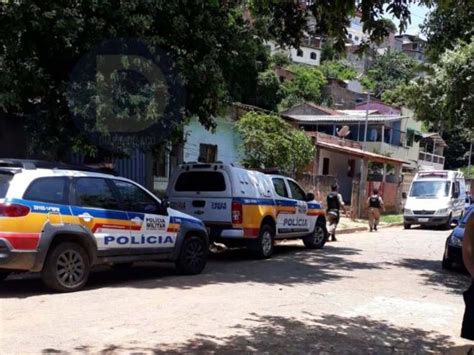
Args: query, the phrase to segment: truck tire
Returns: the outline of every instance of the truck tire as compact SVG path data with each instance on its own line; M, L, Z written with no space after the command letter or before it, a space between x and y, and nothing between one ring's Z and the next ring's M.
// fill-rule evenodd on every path
M195 275L201 273L205 267L207 262L207 256L209 247L204 239L195 235L190 237L186 238L183 244L178 258L175 263L176 268L179 273L186 275Z
M303 242L306 248L311 249L322 249L328 239L328 232L325 224L323 223L317 222L313 233L303 238Z
M45 285L51 289L61 292L71 292L80 290L87 282L90 270L90 261L87 253L81 245L73 242L64 242L54 246L48 254L42 272L42 279Z
M404 229L407 230L411 228L411 225L407 223L404 223Z
M266 259L271 257L273 253L274 247L274 240L275 232L273 227L268 224L264 224L260 229L259 236L253 249L255 254L258 259Z

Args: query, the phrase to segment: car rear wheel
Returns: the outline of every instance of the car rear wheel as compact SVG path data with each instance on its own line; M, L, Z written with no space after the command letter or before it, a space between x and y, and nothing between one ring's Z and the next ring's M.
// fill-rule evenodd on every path
M189 275L193 275L201 273L205 266L207 261L208 247L207 242L202 238L197 236L193 236L186 239L183 244L179 257L175 264L178 271L182 274Z
M42 279L46 286L56 291L63 292L72 292L81 289L86 283L88 279L90 268L90 262L87 253L81 245L71 242L65 242L54 246L48 255L42 273Z
M274 248L274 237L275 233L273 227L265 223L260 229L259 238L255 241L256 243L252 249L253 249L256 257L260 259L264 259L269 258L272 256Z
M303 242L306 248L311 249L319 249L323 248L328 238L328 232L326 227L325 224L321 223L317 223L315 229L315 231L311 234L303 238Z

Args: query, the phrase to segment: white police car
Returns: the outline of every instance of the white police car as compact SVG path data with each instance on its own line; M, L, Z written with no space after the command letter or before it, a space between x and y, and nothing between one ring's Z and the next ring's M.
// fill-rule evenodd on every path
M41 272L44 283L51 288L62 292L79 290L87 281L91 267L98 264L124 265L138 261L157 260L173 261L181 272L188 274L198 274L205 268L208 248L208 237L204 225L200 220L169 208L151 193L134 182L124 178L99 172L91 169L49 162L0 159L0 279L6 278L11 271L26 271Z

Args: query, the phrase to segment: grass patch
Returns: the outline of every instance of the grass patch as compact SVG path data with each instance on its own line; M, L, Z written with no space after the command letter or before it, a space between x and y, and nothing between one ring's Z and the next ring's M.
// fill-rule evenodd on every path
M403 223L403 215L401 214L390 214L388 215L382 215L381 218L381 222L389 224L399 223Z

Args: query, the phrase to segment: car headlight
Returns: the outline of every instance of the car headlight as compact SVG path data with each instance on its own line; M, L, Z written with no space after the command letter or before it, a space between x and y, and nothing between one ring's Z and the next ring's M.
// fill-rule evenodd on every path
M463 243L462 239L461 239L457 237L453 234L450 238L450 245L453 246L458 247L462 247L462 243Z
M435 212L435 215L445 215L449 214L449 209L447 208L442 208L444 209L440 209Z
M407 215L413 215L413 211L410 209L405 208L404 210L404 214Z

